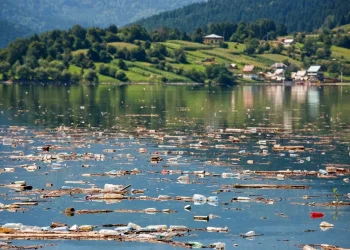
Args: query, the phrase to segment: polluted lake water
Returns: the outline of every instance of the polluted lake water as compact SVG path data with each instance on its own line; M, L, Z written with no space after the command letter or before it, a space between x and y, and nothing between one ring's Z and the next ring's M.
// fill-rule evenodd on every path
M240 86L232 88L146 85L124 86L101 85L96 87L68 86L0 85L0 248L95 249L175 249L180 248L247 249L350 249L349 233L350 217L350 86L309 87L305 86Z

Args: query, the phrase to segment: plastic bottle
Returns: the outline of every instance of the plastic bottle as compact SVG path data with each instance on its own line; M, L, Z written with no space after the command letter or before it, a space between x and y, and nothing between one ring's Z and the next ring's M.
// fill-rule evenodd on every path
M165 225L150 225L145 228L153 231L160 231L167 230L167 226Z
M208 202L218 202L219 200L220 199L216 196L209 196L207 199Z
M202 243L198 242L187 242L187 244L191 246L193 248L203 248L204 246Z
M26 181L16 181L14 182L13 182L10 184L21 185L25 186L26 185Z
M120 232L124 232L122 233L126 232L130 232L134 230L133 229L132 227L125 226L123 227L117 227L113 230Z
M23 224L21 223L7 223L3 225L2 228L16 229L20 229Z
M225 250L226 248L226 244L221 242L216 242L218 243L212 243L211 246L212 247L217 250Z
M83 231L88 232L89 231L93 231L93 226L89 225L82 225L80 226L79 227L79 231Z
M198 194L194 194L193 197L193 201L199 201L206 202L207 200L205 196L203 195Z
M163 200L167 200L171 199L171 197L167 195L160 195L159 194L158 199Z
M145 213L152 214L156 213L157 209L155 208L147 208L143 210Z
M67 190L74 189L70 186L62 186L61 189L63 190Z
M256 235L255 231L250 231L245 234L243 235L246 237L252 237Z
M208 232L226 232L228 231L228 227L208 227L206 228Z
M69 229L69 231L77 231L79 229L78 225L74 224L76 225L71 226Z
M320 212L311 212L310 215L311 218L321 218L325 216L325 214Z
M141 228L140 226L134 223L130 222L129 222L127 226L133 229L133 230L137 230Z
M209 221L209 216L194 216L194 220L197 221Z
M308 245L305 245L302 250L316 250L316 249Z

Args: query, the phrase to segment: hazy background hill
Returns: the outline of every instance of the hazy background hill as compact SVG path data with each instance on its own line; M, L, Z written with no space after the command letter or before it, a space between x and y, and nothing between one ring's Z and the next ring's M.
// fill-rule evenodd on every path
M23 27L29 27L28 31L35 32L40 32L55 29L62 29L69 28L76 24L88 27L94 26L105 27L111 24L115 24L121 26L139 19L153 15L160 12L178 8L185 5L194 3L204 0L97 0L5 0L0 0L0 16L2 37L10 37L13 41L13 35L19 38L28 32L21 32L21 29L16 28L12 29L13 25L17 25ZM4 47L10 39L0 40L0 47Z
M254 0L211 0L201 3L197 3L175 10L162 13L138 22L150 30L162 26L177 28L182 31L191 32L197 27L204 27L209 23L229 21L235 22L244 21L248 22L257 20L263 18L269 18L278 23L284 24L288 27L288 31L311 31L322 26L329 28L333 28L338 25L342 25L350 22L350 5L349 0Z

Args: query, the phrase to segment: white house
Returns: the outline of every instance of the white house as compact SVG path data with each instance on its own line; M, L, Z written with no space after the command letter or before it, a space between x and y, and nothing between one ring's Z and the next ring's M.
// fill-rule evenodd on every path
M310 80L324 80L324 76L322 71L321 70L321 66L317 65L313 65L315 66L310 66L310 67L307 71L307 75L308 75Z
M245 66L242 71L243 73L243 78L248 79L258 79L258 74L255 69L255 66L253 65L245 65Z

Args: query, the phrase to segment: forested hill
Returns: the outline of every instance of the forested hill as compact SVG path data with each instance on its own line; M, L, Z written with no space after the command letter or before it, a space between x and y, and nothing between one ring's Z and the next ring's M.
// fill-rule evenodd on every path
M97 0L39 0L0 0L0 19L8 21L8 27L3 22L0 30L3 37L19 37L23 36L23 32L18 31L18 29L11 29L12 24L29 27L34 32L38 33L54 29L66 29L76 24L79 24L86 27L106 27L111 24L115 24L121 26L145 17L151 16L162 11L172 10L182 6L205 0ZM2 40L0 45L3 47L8 43Z
M210 0L207 2L194 4L172 11L164 12L155 16L138 21L138 22L148 29L153 29L162 26L177 28L182 31L191 32L197 27L204 27L209 23L231 21L235 23L241 21L254 21L263 18L269 18L273 20L277 23L284 24L288 27L288 32L297 31L311 31L322 26L329 28L333 28L338 25L342 25L350 22L350 7L349 0L256 0Z
M10 42L14 40L18 37L23 37L28 35L32 33L31 29L22 25L9 22L4 20L0 20L0 48L4 47Z

